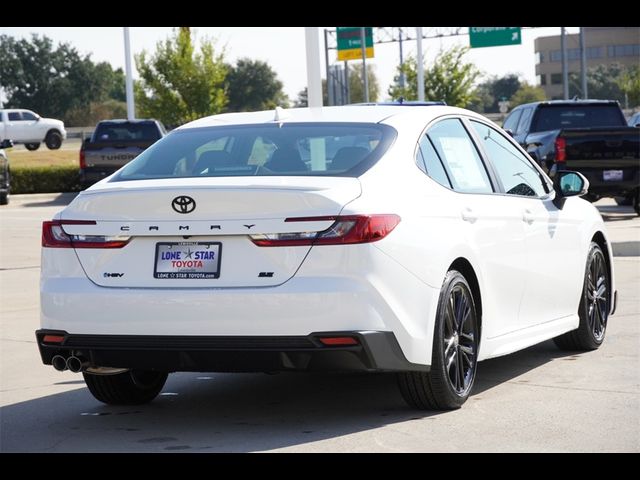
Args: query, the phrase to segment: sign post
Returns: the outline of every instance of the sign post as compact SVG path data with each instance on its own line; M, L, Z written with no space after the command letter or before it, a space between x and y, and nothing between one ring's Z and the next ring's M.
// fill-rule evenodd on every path
M469 32L470 44L471 48L477 48L498 46L513 45L521 44L521 27L470 27Z

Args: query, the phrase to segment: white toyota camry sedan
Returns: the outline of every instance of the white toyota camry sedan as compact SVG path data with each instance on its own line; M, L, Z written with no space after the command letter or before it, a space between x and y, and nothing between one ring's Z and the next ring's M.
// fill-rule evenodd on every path
M226 114L201 119L178 128L112 175L82 193L42 228L41 329L35 333L43 362L59 370L80 371L96 399L109 404L137 404L151 401L161 390L169 373L178 371L263 372L302 370L356 370L396 372L401 393L411 406L423 409L458 409L472 392L478 361L504 355L551 338L563 350L590 350L600 347L616 301L611 247L599 211L579 197L587 192L588 182L577 172L558 172L552 181L506 133L485 118L467 110L437 105L368 105Z

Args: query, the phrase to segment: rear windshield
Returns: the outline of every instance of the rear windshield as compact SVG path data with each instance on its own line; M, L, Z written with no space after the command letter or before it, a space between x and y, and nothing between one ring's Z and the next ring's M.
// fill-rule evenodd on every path
M605 105L578 105L574 106L562 105L546 105L539 108L536 114L530 131L533 132L573 128L603 127L618 126L626 126L623 116L620 109L617 105Z
M93 142L143 142L147 141L152 142L161 138L159 130L155 123L151 122L120 122L116 123L100 123L97 127L93 138Z
M395 139L396 131L388 126L376 124L350 123L286 123L281 125L269 124L194 128L174 131L145 151L124 167L111 181L188 177L267 176L359 176L378 160Z

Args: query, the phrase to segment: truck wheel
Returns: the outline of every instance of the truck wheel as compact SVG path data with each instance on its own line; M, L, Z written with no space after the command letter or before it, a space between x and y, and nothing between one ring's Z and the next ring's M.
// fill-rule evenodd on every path
M633 205L633 196L630 196L626 197L614 197L617 204L617 205L622 206L629 206Z
M58 131L52 130L47 133L45 140L45 143L48 148L54 150L59 149L62 143L62 135Z
M637 190L634 197L633 203L634 211L635 209L636 214L640 215L640 190Z
M24 145L26 149L30 151L34 151L38 149L40 147L40 143L25 143Z
M166 381L168 374L165 372L160 372L136 370L131 370L126 372L114 375L96 375L84 372L83 374L85 382L89 390L96 399L104 403L111 405L137 405L147 403L153 400L159 393L162 389Z
M0 194L0 205L7 205L9 202L9 193L7 192L3 192L1 193Z

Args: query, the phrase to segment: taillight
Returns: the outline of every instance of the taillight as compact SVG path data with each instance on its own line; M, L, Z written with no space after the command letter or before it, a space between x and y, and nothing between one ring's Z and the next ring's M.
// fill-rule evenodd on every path
M555 162L566 162L566 142L565 138L561 137L557 137L554 143L555 147Z
M79 163L80 169L85 169L86 167L85 157L85 153L83 149L81 147L79 154Z
M42 246L52 248L123 248L129 241L131 237L119 236L83 235L68 234L63 230L63 225L67 224L82 225L95 225L96 221L62 220L56 220L52 221L44 221L42 225Z
M397 226L401 219L397 214L377 214L375 215L361 215L326 217L287 218L284 222L305 222L334 220L333 224L327 229L319 232L315 231L289 233L259 234L249 236L255 244L263 247L284 246L336 245L367 243L378 241L385 237Z

